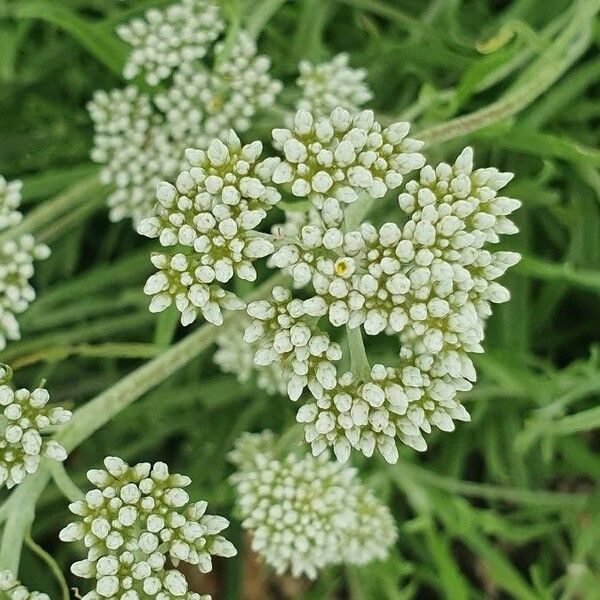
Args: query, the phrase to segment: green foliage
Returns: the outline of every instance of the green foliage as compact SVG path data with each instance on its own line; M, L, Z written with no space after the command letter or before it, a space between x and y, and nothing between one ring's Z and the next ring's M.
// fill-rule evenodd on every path
M598 599L600 586L600 357L597 345L600 322L600 200L598 10L598 0L329 0L243 0L225 3L231 24L241 23L257 35L261 52L272 56L274 75L293 82L299 58L326 59L341 51L350 53L352 66L367 68L375 109L383 119L409 118L427 141L431 160L454 154L465 142L475 145L479 162L517 173L508 193L525 201L516 218L522 232L508 243L525 257L505 282L514 297L489 320L484 354L477 358L481 381L464 398L474 419L451 434L435 433L425 456L404 447L397 467L375 460L356 465L394 511L400 532L399 544L387 562L324 574L316 584L293 597L365 600L425 598ZM0 174L24 180L25 221L18 227L33 232L52 247L52 257L38 267L34 283L39 297L21 319L23 341L11 343L0 359L13 367L15 383L22 387L46 379L54 401L77 412L61 439L72 452L65 472L45 468L4 499L0 514L3 523L0 568L21 566L21 579L31 589L45 590L54 598L65 597L65 583L51 572L67 573L75 552L57 543L57 532L68 519L65 496L74 497L87 469L96 466L107 453L129 460L164 460L194 481L191 495L204 496L219 514L231 514L232 491L225 480L231 469L224 457L241 431L286 430L293 422L294 407L284 398L268 397L251 382L243 385L220 373L212 361L215 328L200 326L187 332L177 325L175 314L150 315L142 288L149 271L148 254L155 247L133 232L129 223L109 224L104 205L106 192L88 158L92 129L84 106L94 91L124 84L119 77L126 50L113 32L114 25L165 0L0 0ZM222 598L237 598L249 572L238 560L222 574ZM267 139L270 123L258 124L251 134Z

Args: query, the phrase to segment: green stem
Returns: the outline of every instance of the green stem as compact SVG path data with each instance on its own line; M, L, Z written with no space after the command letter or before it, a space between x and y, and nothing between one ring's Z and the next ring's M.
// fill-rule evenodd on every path
M23 542L29 531L35 515L34 511L37 500L51 477L49 471L42 462L39 470L34 476L30 476L12 492L11 496L4 503L0 511L0 518L6 519L0 546L0 570L7 569L13 573L18 573Z
M524 256L520 262L515 268L515 271L529 277L550 281L555 281L564 282L600 293L600 272L596 271L575 269L571 264L567 263L557 264L529 256Z
M111 387L77 410L68 424L54 437L69 453L128 406L147 392L161 383L182 367L190 362L213 343L221 328L205 324L157 357L135 370ZM42 464L37 472L29 476L11 495L0 510L0 519L6 519L0 550L0 570L7 568L17 573L23 540L33 521L35 504L50 478L51 471L46 464ZM285 282L285 275L276 275L260 286L251 296L249 300L266 296L274 286ZM228 315L228 320L239 317L239 315Z
M406 482L407 478L417 480L424 484L432 486L452 494L458 494L469 497L482 498L491 501L503 501L518 504L534 506L555 508L559 510L571 509L575 507L582 507L589 501L590 495L579 493L562 493L539 490L535 491L510 487L490 485L455 479L434 473L418 466L405 463L399 463L392 468L394 478L401 479Z
M138 343L106 343L97 345L87 344L68 346L59 346L50 348L28 355L23 356L13 361L12 365L15 370L43 361L50 362L57 362L66 359L71 356L79 356L99 358L117 358L134 359L151 358L155 356L161 351L158 345Z
M285 5L286 0L263 0L259 7L247 18L245 26L245 31L254 39L258 38L265 26L281 6Z
M359 327L352 329L347 325L346 330L349 347L350 359L350 368L355 378L361 381L367 381L370 377L371 369L366 352L361 328Z
M506 119L521 111L547 90L582 55L589 46L594 15L600 10L600 0L586 0L577 4L574 17L569 24L557 38L553 45L544 52L542 56L527 69L511 89L500 99L484 108L418 132L418 137L427 143L439 143L464 136L490 125Z
M63 464L55 461L48 462L48 464L53 479L57 487L68 500L72 502L83 499L85 495L73 481L68 474Z
M32 211L17 225L8 229L0 234L0 244L8 239L12 239L25 233L31 233L48 224L60 217L73 210L88 200L90 195L100 191L104 186L98 180L95 175L78 183L70 188L62 194L51 200L43 203L42 205Z
M350 358L350 369L355 377L360 381L367 381L370 377L371 369L367 355L362 334L362 329L360 326L352 329L346 324L346 329ZM344 217L344 227L346 231L351 231L357 228L369 212L374 205L373 198L364 193L357 201L345 208Z
M32 539L31 536L26 536L25 542L29 549L41 559L49 568L53 574L60 588L61 592L62 600L70 600L70 595L68 585L63 575L59 566L52 556L47 552Z

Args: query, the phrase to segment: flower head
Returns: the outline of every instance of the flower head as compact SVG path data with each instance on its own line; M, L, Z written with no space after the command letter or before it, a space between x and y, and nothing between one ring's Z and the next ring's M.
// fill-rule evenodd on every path
M21 198L21 181L8 182L0 175L0 230L7 229L0 244L0 350L5 349L7 340L16 340L20 338L20 331L16 316L24 312L35 298L35 291L29 283L34 273L34 261L46 259L51 252L47 245L37 243L31 234L22 234L10 237L10 227L21 221L22 215L18 210Z
M118 221L131 216L136 223L149 212L150 201L161 178L175 174L183 162L183 149L171 139L163 118L154 111L150 97L141 93L132 85L122 90L116 89L109 92L98 91L87 106L95 126L94 147L91 156L94 161L104 165L100 177L103 182L113 184L116 188L108 197L111 220Z
M144 18L137 18L117 28L118 36L133 47L124 69L124 78L132 79L143 72L148 85L156 85L168 77L179 67L204 57L210 44L216 40L224 27L224 23L220 17L218 5L210 0L181 0L163 10L152 8L147 11Z
M21 201L21 194L22 182L19 180L8 182L4 177L0 175L0 231L11 227L19 223L22 219L22 215L19 209Z
M5 596L10 600L50 600L50 596L44 593L38 592L31 592L17 580L15 576L8 570L0 571L0 592L4 592L0 596L4 597Z
M212 71L197 62L183 65L174 76L172 86L165 92L156 96L156 104L165 114L174 136L191 146L206 147L212 138L225 137L231 128L240 133L248 130L257 111L267 108L273 104L282 87L281 82L272 79L269 73L270 59L264 55L257 56L256 44L246 33L241 32L230 49L224 41L215 45L214 67Z
M0 484L11 488L22 482L27 474L37 471L42 455L57 461L66 460L67 452L58 442L48 438L43 433L50 427L62 425L70 420L71 412L60 407L48 406L49 396L47 389L38 388L31 391L24 389L15 390L5 383L10 377L7 367L0 365L0 404L4 418L3 430L0 439Z
M105 469L90 470L87 477L96 488L86 493L85 500L72 503L69 510L80 518L63 529L60 534L61 540L69 542L82 540L88 549L88 557L72 565L72 572L79 577L96 580L95 590L84 596L84 600L96 600L102 598L118 598L128 600L183 598L187 600L201 600L199 595L189 591L187 582L181 573L169 566L176 566L182 561L197 566L200 572L206 573L212 570L212 556L230 557L236 554L235 547L220 534L230 523L223 517L206 514L207 502L191 502L185 489L190 483L189 477L170 473L166 464L159 462L154 464L142 463L130 466L119 458L109 457L104 460Z
M302 94L296 105L298 109L304 109L316 116L325 116L339 106L355 113L372 98L372 93L364 81L367 72L363 69L354 69L349 66L349 57L345 52L335 56L331 61L314 65L305 59L299 63L299 75L297 82Z
M473 169L471 148L466 148L452 165L424 166L417 180L408 182L398 201L404 214L377 228L365 221L353 230L346 225L344 205L335 198L326 198L319 209L311 209L304 224L296 225L297 236L282 240L268 264L290 271L296 286L307 288L309 297L300 301L288 290L276 291L279 304L262 301L248 305L248 313L253 319L245 338L256 345L255 364L260 367L277 363L288 380L288 394L292 400L300 399L306 386L313 397L298 410L297 419L305 425L305 436L316 455L331 445L339 461L346 461L353 447L369 457L377 449L389 463L398 461L397 439L418 450L426 450L424 435L436 428L446 432L454 430L453 420L469 420L469 415L456 396L470 389L477 375L468 353L483 351L484 322L491 313L491 304L508 300L509 292L495 280L520 259L515 252L491 252L486 246L499 241L499 235L518 231L508 217L521 203L497 193L513 176L494 169ZM336 364L342 353L326 362L311 351L311 338L322 339L319 321L325 317L333 327L361 328L367 338L381 334L398 337L400 351L396 365L374 364L368 377L339 372ZM310 331L310 337L292 336L292 328Z
M158 238L164 247L180 244L186 251L170 255L164 254L156 255L152 261L160 270L149 278L145 288L146 293L153 296L151 311L162 311L174 300L182 316L182 324L192 323L200 312L211 323L222 324L221 308L236 309L245 307L242 301L221 287L235 276L253 282L257 276L253 261L273 253L273 244L254 230L266 216L266 211L279 201L280 195L269 182L278 159L269 158L261 161L262 143L256 142L243 146L235 133L231 131L224 141L213 140L206 151L190 149L185 152L190 168L180 173L174 185L164 182L158 188L156 214L143 220L138 230L141 234Z
M320 569L333 564L363 564L377 558L385 558L396 537L394 521L388 509L383 505L357 480L354 469L343 467L338 463L327 460L325 454L317 460L309 454L300 457L292 452L284 458L278 458L272 434L265 432L261 434L243 434L230 456L238 469L231 479L236 489L238 509L243 519L243 527L252 531L252 548L279 574L289 571L294 576L305 575L313 580Z
M419 152L422 142L408 137L409 123L396 123L384 128L375 119L372 111L366 110L354 115L339 106L327 117L317 117L305 110L300 110L296 113L293 129L273 129L274 144L285 156L272 177L275 183L288 185L295 196L310 198L320 207L325 198L332 197L343 203L351 203L357 200L360 193L365 193L374 198L381 198L390 190L400 186L404 175L423 166L426 160Z

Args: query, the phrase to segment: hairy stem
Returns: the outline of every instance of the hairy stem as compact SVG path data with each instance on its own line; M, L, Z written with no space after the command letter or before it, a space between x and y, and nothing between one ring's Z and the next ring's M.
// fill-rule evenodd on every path
M69 588L64 576L54 558L40 546L29 536L27 536L25 541L29 549L41 559L48 567L54 576L61 591L61 596L62 600L69 600L70 598Z
M159 356L151 360L129 374L107 390L76 410L70 422L54 437L69 453L128 406L147 392L161 383L183 366L187 364L212 344L219 332L219 328L206 323ZM18 569L23 540L33 521L35 504L50 478L51 470L47 464L42 464L37 472L27 477L23 483L13 492L0 511L0 519L6 519L0 549L0 570L7 568L16 573ZM282 275L276 275L259 287L249 300L263 297L270 293L273 286L282 283L286 277ZM237 315L229 315L228 319L235 319Z

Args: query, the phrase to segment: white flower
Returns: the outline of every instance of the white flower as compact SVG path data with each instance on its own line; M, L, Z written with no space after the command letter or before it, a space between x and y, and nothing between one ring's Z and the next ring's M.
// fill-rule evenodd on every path
M244 340L249 343L260 342L254 357L255 364L260 368L279 365L287 382L287 393L292 400L297 400L307 385L317 395L324 389L333 389L336 384L336 368L334 363L340 360L342 353L340 345L331 341L328 335L320 330L316 325L317 318L312 315L312 307L299 299L293 299L290 291L277 285L272 291L272 301L263 300L250 303L247 308L247 313L252 319L251 325L245 331Z
M163 10L152 8L147 11L144 18L137 18L117 28L118 36L133 47L124 69L124 78L131 79L144 72L146 81L150 85L156 85L168 77L179 67L204 57L209 46L217 39L224 27L224 21L220 18L218 5L212 1L202 0L181 0Z
M21 201L21 194L22 182L19 180L9 182L0 174L0 231L7 229L19 223L22 219L22 215L19 209Z
M72 503L69 508L79 519L65 527L60 533L60 539L66 542L82 541L88 549L87 558L73 564L71 570L76 576L95 580L95 590L85 595L83 600L96 600L100 598L124 598L135 600L151 597L166 600L176 597L188 600L201 600L199 595L189 591L184 575L170 568L168 562L175 567L182 561L196 566L204 574L212 569L211 556L231 557L237 553L233 545L220 534L230 524L225 518L206 514L207 502L191 502L185 488L191 483L189 477L170 473L166 464L159 462L154 464L142 463L130 466L118 457L107 457L104 462L105 469L89 470L88 479L96 487L87 493L84 500Z
M131 216L135 224L150 212L151 200L154 196L157 185L162 178L174 175L183 164L183 148L172 139L162 117L156 113L152 107L150 97L141 93L132 85L122 90L114 89L109 92L97 91L88 106L95 128L94 147L91 153L92 160L103 165L100 177L104 183L113 185L116 189L109 194L110 219L115 222Z
M272 106L282 87L282 83L269 76L270 60L265 56L257 56L256 44L245 32L241 32L230 49L223 41L215 45L214 69L210 71L198 62L184 64L174 76L172 85L167 91L156 96L155 103L165 114L173 135L187 144L205 147L212 138L226 136L230 128L242 133L248 130L256 112Z
M407 137L409 130L409 123L396 123L384 128L375 119L372 111L367 110L354 115L339 106L327 117L315 117L307 110L300 110L296 113L293 129L273 129L274 145L286 155L275 171L273 177L275 183L288 185L295 196L311 198L320 208L325 197L334 197L342 203L351 203L357 200L359 194L364 192L375 198L381 198L390 190L400 186L404 175L423 166L425 162L424 158L418 151L423 146L422 142Z
M307 386L313 399L299 408L296 419L305 424L305 436L316 456L331 446L340 462L347 460L353 447L369 457L377 450L390 464L399 460L396 439L422 452L427 446L424 436L434 428L444 431L454 430L453 420L469 420L469 415L456 396L471 389L477 375L468 353L483 351L484 321L491 313L491 304L508 300L508 291L495 280L520 259L516 252L490 252L486 246L499 240L499 234L517 231L507 216L521 204L497 193L512 177L495 169L472 169L472 149L466 148L453 165L424 166L417 181L410 181L398 201L410 219L405 223L390 221L377 228L364 221L356 230L348 230L344 220L344 205L334 198L326 198L319 209L312 208L303 216L275 232L278 248L269 261L269 266L289 271L297 287L308 287L308 297L301 301L282 288L275 290L275 302L261 301L250 305L247 312L255 320L246 332L246 341L260 344L254 359L259 367L278 363L288 383L288 395L295 402ZM357 378L351 373L339 374L335 364L342 354L318 326L323 316L335 327L361 328L368 337L383 334L397 337L400 344L399 360L395 366L374 365L368 378ZM297 344L293 341L292 328L303 326L312 338L325 341L317 347L322 351L332 345L335 355L324 359L306 350L306 336Z
M364 81L366 74L365 69L354 69L349 66L349 55L342 53L335 56L331 61L315 65L305 60L300 62L297 83L301 90L302 95L296 105L297 109L304 109L316 116L326 116L338 106L357 113L358 109L372 98L372 93Z
M59 462L65 460L67 455L65 449L55 441L47 438L43 433L50 427L54 427L67 423L71 417L71 412L60 407L47 405L50 396L45 388L38 388L30 392L26 389L13 390L10 386L3 383L0 387L0 405L4 419L3 430L0 439L0 484L11 488L21 483L27 474L37 471L42 455ZM5 382L9 377L6 367L0 366L0 381Z
M30 592L25 586L21 585L14 575L8 570L0 571L0 592L3 592L2 597L6 597L9 600L50 600L50 596L44 593L34 591Z
M396 537L395 522L389 511L356 478L354 469L344 467L323 457L316 459L309 454L302 456L291 453L284 458L277 457L272 433L264 432L260 434L243 434L230 457L239 470L230 478L236 489L237 505L243 521L243 527L252 532L252 547L279 575L290 571L293 576L305 575L311 579L316 578L319 570L327 566L337 564L363 564L377 558L385 558Z
M29 282L34 274L33 260L43 260L49 256L50 250L47 245L36 243L32 235L25 234L14 237L6 237L10 232L10 228L18 224L22 219L22 214L18 209L21 202L21 194L22 182L18 180L8 183L4 177L0 176L0 231L7 230L3 237L4 241L0 242L0 350L4 349L8 340L20 340L20 331L16 316L24 312L35 298L35 291Z
M167 247L179 244L189 249L185 254L180 252L171 256L164 254L156 255L152 262L161 270L149 278L145 288L146 293L153 296L151 311L157 312L169 306L173 298L182 316L182 323L186 325L194 321L200 311L209 322L222 324L221 307L229 309L244 308L243 302L221 287L235 275L251 282L257 277L253 262L272 253L274 248L270 240L254 231L266 216L266 211L279 201L280 195L269 182L278 159L266 159L259 162L263 144L257 142L242 146L235 132L231 131L224 142L215 138L206 151L189 149L185 153L191 168L180 173L174 185L164 182L158 188L156 214L141 221L138 230L140 234L158 238L163 246Z
M34 274L34 261L46 259L51 252L47 245L36 243L32 235L24 234L17 237L0 242L0 351L6 347L7 340L20 340L20 331L16 316L24 312L35 298L35 291L29 282Z

